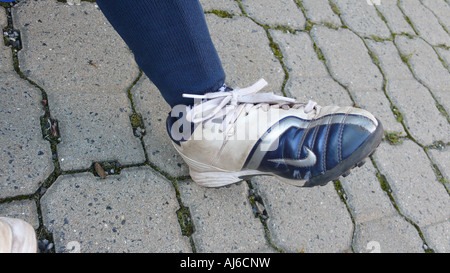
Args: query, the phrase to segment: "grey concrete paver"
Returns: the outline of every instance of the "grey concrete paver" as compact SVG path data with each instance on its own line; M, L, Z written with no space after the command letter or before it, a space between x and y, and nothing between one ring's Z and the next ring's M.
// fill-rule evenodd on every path
M405 34L414 35L416 34L414 30L405 18L404 14L398 5L398 0L383 0L380 5L376 5L375 8L381 13L389 28L393 33L400 34Z
M403 119L408 130L417 141L425 145L430 145L437 141L450 141L450 126L446 119L437 107L432 106L436 103L427 89L415 80L389 80L386 85L386 90L394 104L398 107L400 112L402 113ZM421 115L418 113L427 113ZM406 92L409 96L405 96Z
M423 252L423 243L417 230L409 223L397 212L388 195L382 188L380 181L376 175L377 171L369 159L363 167L352 170L351 175L341 179L340 180L345 193L345 199L355 222L355 231L352 245L355 252Z
M313 100L322 105L327 105L331 104L338 105L352 105L352 102L346 90L331 78L323 62L319 60L314 50L313 42L307 33L286 34L281 31L270 31L274 40L278 45L283 56L283 61L287 68L289 75L289 80L285 88L285 92L291 96L295 97L299 101L304 101Z
M416 144L409 140L405 140L402 144L393 146L385 143L381 144L374 156L381 173L385 175L388 182L392 190L392 194L401 212L420 227L425 227L446 220L450 217L450 198L443 184L438 181L432 169L431 163L423 150Z
M378 15L376 10L373 5L369 5L366 1L340 0L331 0L336 6L339 9L340 15L345 24L346 25L361 36L365 37L374 36L382 38L389 38L391 34L388 28L381 18Z
M429 107L436 103L429 90L416 80L408 67L402 60L395 45L391 41L378 42L367 40L368 46L376 55L386 79L385 90L392 102L398 109L402 113L402 117L408 130L416 140L425 145L429 145L436 141L446 141L449 137L449 133L450 128L446 119L437 107ZM403 128L399 129L394 129L398 132L404 132ZM428 115L417 115L422 112Z
M2 28L3 29L7 24L7 20L6 9L4 12L3 9L1 13L0 11L0 25ZM3 44L2 45L3 47Z
M418 0L400 0L399 4L401 8L404 13L410 20L418 34L432 45L437 45L444 44L450 47L450 37L439 22L438 18L426 7Z
M447 15L450 14L450 5L443 0L421 0L421 3L426 7L431 10L433 14L435 14L440 24L445 28L447 32L450 30L450 17Z
M206 11L224 11L228 12L232 14L241 14L241 11L237 2L233 0L200 0L200 2L205 12Z
M13 72L13 63L12 58L11 49L6 47L2 45L0 48L0 70L1 72L5 72L8 71Z
M447 68L450 67L450 49L438 48L436 48L437 51L439 55L443 60L444 62L447 66Z
M450 109L450 74L449 72L440 61L435 50L420 38L416 38L410 39L403 36L397 36L395 42L400 51L407 60L415 76L430 89L440 104L442 104L448 113Z
M375 53L382 71L387 79L387 80L396 79L403 79L410 80L414 78L410 70L406 64L402 60L394 43L390 41L377 42L369 39L365 39L366 43L371 51Z
M308 102L308 100L314 101L323 106L326 105L338 105L342 106L349 105L354 105L344 88L335 81L330 77L322 77L305 78L292 76L286 85L285 90L287 94L294 97L301 102Z
M444 147L441 149L428 149L427 151L430 156L435 164L436 164L443 177L443 181L448 189L450 190L450 150L448 147Z
M147 155L150 162L158 168L173 177L179 177L189 175L189 169L175 149L167 133L166 124L166 116L171 110L170 106L166 103L155 85L144 75L131 91L137 113L141 114L144 124L145 134L143 138Z
M259 219L254 216L248 197L249 188L245 182L230 186L216 189L210 189L199 186L194 181L179 181L180 194L184 205L189 208L195 229L193 237L197 252L224 252L229 253L236 252L240 253L257 252L275 252L268 244L265 237L264 228Z
M445 221L429 226L428 226L423 229L423 233L425 238L437 253L450 253L450 222L447 218Z
M396 211L390 200L388 195L382 189L379 181L376 175L376 170L371 161L368 159L364 166L360 168L353 169L350 176L340 179L341 183L346 195L345 198L350 209L353 217L356 223L360 223L369 221L386 216L390 216L396 214Z
M179 207L172 184L160 175L155 173L148 167L124 169L120 174L103 179L96 177L90 173L84 173L60 176L47 191L41 200L42 212L44 225L53 235L56 252L69 252L77 250L81 252L192 252L187 237L182 236L177 220L176 211ZM72 249L74 245L76 249Z
M19 53L20 68L24 74L45 89L47 93L74 93L89 90L108 90L112 92L118 92L129 87L137 76L139 71L131 53L124 42L111 26L98 8L93 3L83 2L79 5L70 6L55 0L44 0L42 1L23 1L13 7L13 15L15 27L21 31L24 48Z
M300 9L296 5L294 1L288 0L242 0L241 2L247 14L252 18L253 18L260 23L268 25L273 26L281 25L290 27L294 29L303 29L306 21Z
M53 118L59 121L59 129L61 136L61 143L58 144L58 150L60 166L64 170L70 170L85 169L91 167L94 162L108 162L117 161L120 165L125 165L141 163L145 161L145 156L139 139L134 136L129 117L132 115L131 106L126 92L118 93L105 90L99 90L95 92L86 91L75 94L49 94L49 101L54 103L50 107ZM99 109L99 104L104 105Z
M348 29L333 30L322 26L315 26L311 31L311 36L321 50L332 74L337 80L346 86L351 90L381 90L383 78L380 72L369 56L368 51L363 42L360 38Z
M40 122L40 117L44 114L41 104L41 94L40 90L30 84L25 80L21 79L16 73L10 73L0 72L0 116L1 114L0 125L0 198L12 197L22 195L33 194L53 171L52 153L49 142L43 140Z
M0 215L3 217L8 217L23 220L32 225L33 228L36 229L39 227L39 222L36 203L34 200L16 200L8 203L4 203L0 204Z
M258 177L246 182L218 189L203 188L188 179L187 167L173 149L165 131L165 121L169 108L145 74L133 85L140 74L133 55L95 5L85 1L70 5L54 0L29 1L16 2L12 9L13 26L20 31L23 48L17 52L1 43L0 54L0 215L24 219L39 231L40 240L51 238L55 252L407 252L450 252L449 141L449 105L450 67L448 0L382 0L380 5L369 5L367 0L288 0L267 1L201 0L211 35L227 75L226 83L232 87L246 87L263 77L271 84L264 90L295 97L300 101L314 100L321 104L356 105L372 112L383 121L386 133L400 133L396 146L384 140L372 159L339 182L316 188L297 188L268 177ZM40 118L44 115L58 120L61 142L51 144L44 139ZM94 161L118 161L121 165L120 172L102 179L92 174L89 168ZM136 113L142 115L145 136L135 137L129 116ZM0 26L5 28L7 9L0 8ZM193 233L186 230L184 221L194 224ZM40 104L44 96L48 101L48 108ZM263 217L254 212L265 208ZM190 213L180 216L180 207ZM31 85L27 78L43 89Z
M347 29L343 29L335 30L320 26L314 26L311 32L311 36L323 54L327 65L333 78L348 88L359 106L369 111L379 118L383 124L385 130L392 131L396 131L400 128L391 111L391 106L382 89L383 85L383 76L378 67L374 64L364 43L356 34Z
M267 226L272 236L275 245L287 252L341 252L350 250L353 225L350 217L345 206L341 201L334 188L332 183L322 187L310 188L300 188L287 185L271 177L264 177L260 176L252 179L258 194L262 197L268 214Z
M279 45L283 58L285 64L290 72L290 76L297 77L325 77L329 76L325 66L317 57L313 48L313 43L308 34L302 32L294 34L288 34L281 31L270 31L271 34L275 42Z
M45 89L48 95L48 101L52 117L58 120L62 143L58 146L59 162L63 170L87 169L96 161L117 161L121 164L130 164L144 162L145 158L140 142L133 135L128 116L131 115L130 104L127 98L126 90L138 74L138 69L129 50L101 13L93 4L82 2L81 5L69 6L55 1L22 2L14 7L15 25L20 29L23 37L24 49L19 52L20 67L24 74Z
M330 24L334 26L341 26L341 22L340 19L332 10L328 0L302 0L301 3L305 11L307 18L311 21L315 23L326 23Z

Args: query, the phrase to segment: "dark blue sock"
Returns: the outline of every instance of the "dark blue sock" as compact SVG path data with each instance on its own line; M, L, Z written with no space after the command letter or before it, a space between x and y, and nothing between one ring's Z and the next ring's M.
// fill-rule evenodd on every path
M220 59L210 37L202 7L197 0L96 0L98 5L108 20L133 52L138 65L157 87L166 101L173 107L178 104L191 104L194 100L182 98L182 93L197 94L202 94L215 91L221 87L225 80L225 76Z

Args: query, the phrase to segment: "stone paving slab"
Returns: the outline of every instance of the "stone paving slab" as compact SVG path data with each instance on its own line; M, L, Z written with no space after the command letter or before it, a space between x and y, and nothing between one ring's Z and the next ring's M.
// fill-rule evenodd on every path
M10 73L0 72L0 113L1 117L0 122L0 154L1 158L0 165L0 198L13 197L22 195L33 194L41 185L53 171L52 151L48 142L43 140L40 122L40 117L44 114L41 104L41 91L22 79L16 73Z
M351 175L341 179L342 188L345 193L344 197L350 210L355 223L355 228L353 242L355 252L369 252L377 250L372 248L371 243L376 247L380 247L379 252L423 252L423 242L414 226L402 217L396 210L390 199L388 193L383 190L380 182L377 176L377 171L372 163L369 160L362 168L353 170Z
M268 215L267 225L273 238L275 245L288 252L343 252L351 249L351 243L353 224L345 206L341 201L331 182L326 186L314 188L303 188L289 187L275 179L270 177L258 177L251 180L255 183L255 189L264 202Z
M5 46L4 43L1 43L0 48L0 71L5 72L9 71L11 72L13 71L13 67L12 54L11 49ZM0 12L0 25L1 29L5 28L8 24L7 20L7 16L5 12Z
M241 14L241 11L237 2L233 0L200 0L200 2L205 12L214 11L225 11L231 14Z
M81 91L76 94L49 94L51 114L59 123L59 129L61 141L58 145L59 162L62 170L76 170L90 168L94 162L109 162L116 161L122 165L138 164L145 161L145 156L139 139L134 136L130 120L132 113L131 106L126 92L117 93L106 90L99 90L95 91Z
M346 25L357 33L361 36L366 37L374 36L382 38L390 38L390 32L387 26L383 21L378 15L374 5L368 5L366 1L337 0L331 0L339 11L342 19Z
M370 221L357 224L356 233L354 240L354 246L355 252L370 253L372 252L377 253L381 252L386 253L423 253L426 247L424 247L423 243L416 229L404 219L401 217L396 215L389 217L385 217Z
M187 168L174 150L165 132L165 119L169 109L155 87L145 75L141 75L132 54L95 5L85 1L73 6L54 0L22 0L12 8L13 27L20 31L23 48L17 52L0 43L0 157L0 215L23 219L31 223L37 232L39 240L51 240L54 252L411 252L450 252L449 133L450 40L447 11L450 3L444 0L382 0L380 5L370 5L360 0L287 0L267 1L201 0L212 38L222 60L227 76L226 83L232 87L246 87L263 77L270 83L266 90L293 97L301 101L312 99L321 104L355 105L373 112L384 124L386 137L376 152L363 167L355 169L346 177L318 188L296 188L269 177L259 177L227 187L216 189L202 188L190 180ZM47 142L39 119L44 116L58 120L61 142ZM100 179L90 168L95 161L121 163L115 173ZM140 115L143 121L141 135L136 134L131 115ZM7 10L0 6L0 26L6 27ZM40 101L45 98L49 101L46 108Z
M311 36L323 53L332 74L337 80L346 86L351 90L381 90L383 78L379 70L373 62L363 41L358 36L348 29L333 30L322 26L315 26L311 31Z
M38 229L39 225L39 220L38 218L36 202L33 200L25 200L23 201L19 200L3 204L0 204L0 214L3 217L7 217L20 219L25 221L32 225L34 229Z
M271 31L274 40L278 45L283 56L284 63L289 73L289 80L285 89L286 93L294 97L299 101L303 101L314 100L324 105L334 104L335 105L352 105L352 102L347 91L344 88L331 78L323 62L318 59L314 50L314 46L312 41L308 34L304 33L288 34L281 31Z
M449 46L450 46L450 37L447 31L443 28L438 19L433 13L432 11L425 6L421 4L420 0L400 0L399 5L403 12L409 19L414 26L415 31L424 39L433 45L439 45L443 44Z
M448 67L446 68L450 67L450 49L438 48L436 48L437 52L444 62L444 64Z
M450 253L450 222L447 218L447 220L437 224L424 228L423 232L426 239L434 248L436 252L445 253Z
M369 221L386 216L390 216L396 214L396 211L390 200L388 195L380 186L380 182L377 176L376 177L377 171L371 161L368 160L364 166L353 170L351 175L340 180L345 194L345 199L349 208L352 212L352 216L356 223L360 223Z
M192 252L188 239L182 236L176 213L179 207L172 184L158 174L154 173L150 168L131 168L122 171L119 175L102 179L95 177L90 173L84 173L60 176L41 199L43 219L44 224L53 235L55 246L57 252L67 252L74 251L70 246L75 246L80 252Z
M333 11L330 5L328 0L303 0L301 1L297 1L304 9L307 17L310 21L314 23L325 24L329 24L333 26L341 26L341 21L339 17Z
M410 140L406 140L401 144L393 146L385 143L381 144L374 156L379 168L380 172L385 175L397 204L400 210L420 227L423 227L444 221L448 221L450 216L450 197L443 184L437 180L435 175L432 170L430 163L424 151L416 144ZM402 172L397 171L402 169Z
M439 0L435 1L431 0L421 0L421 3L431 11L437 18L439 22L447 31L450 30L450 17L447 15L450 14L450 5L443 0Z
M293 29L303 29L305 25L305 19L301 11L294 1L288 0L242 0L241 2L246 12L249 16L257 21L262 24L273 26L286 26Z
M41 107L41 91L24 80L19 77L13 70L11 49L1 43L0 50L0 141L1 150L0 155L1 159L0 164L0 199L3 198L31 194L35 192L44 181L53 171L52 153L48 142L44 141L42 137L40 122L40 118L44 113ZM0 26L6 27L7 23L6 12L0 13Z
M436 107L432 107L436 102L425 87L415 80L389 80L386 85L386 89L392 101L403 115L403 120L407 128L416 141L425 145L430 145L437 141L450 141L450 126L446 119ZM427 113L422 115L417 115L417 113ZM406 92L410 96L403 96ZM421 97L420 101L416 100Z

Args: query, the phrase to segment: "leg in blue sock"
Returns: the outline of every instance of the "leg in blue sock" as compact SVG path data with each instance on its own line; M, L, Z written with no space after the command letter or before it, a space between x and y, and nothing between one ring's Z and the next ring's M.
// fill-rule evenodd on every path
M157 87L166 101L172 107L179 104L191 104L194 100L181 98L183 93L196 94L202 94L218 90L224 84L225 76L220 59L210 37L202 8L198 0L185 0L181 1L171 0L96 0L98 5L108 20L133 52L137 63L143 71Z

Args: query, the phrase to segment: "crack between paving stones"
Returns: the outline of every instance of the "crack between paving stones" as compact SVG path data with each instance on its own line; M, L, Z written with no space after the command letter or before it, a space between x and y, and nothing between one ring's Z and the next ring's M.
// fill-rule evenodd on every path
M382 190L386 193L389 198L392 205L397 212L401 217L415 228L418 233L418 234L422 241L423 245L423 249L428 253L434 253L435 251L429 247L429 245L426 241L424 236L419 226L413 221L403 214L398 206L396 201L394 197L392 189L385 175L381 173L373 157L371 155L370 159L376 171L376 175L379 181Z
M347 199L347 195L339 179L335 182L332 182L334 186L334 188L341 201L345 206L350 217L352 222L352 237L350 245L351 252L355 253L354 247L354 243L356 236L357 238L356 226L356 222L353 215L349 205L348 206Z

